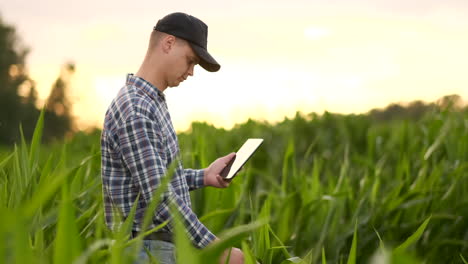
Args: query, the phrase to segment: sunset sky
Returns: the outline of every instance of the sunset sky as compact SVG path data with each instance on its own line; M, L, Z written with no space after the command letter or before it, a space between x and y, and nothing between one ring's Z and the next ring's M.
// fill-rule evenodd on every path
M106 108L124 82L126 74L137 71L146 51L149 34L159 18L171 12L182 11L200 18L209 26L208 49L222 66L218 73L209 73L197 66L194 75L178 87L165 91L175 128L180 131L187 129L192 121L207 121L219 127L230 127L249 118L276 121L294 115L296 111L321 113L325 110L342 113L361 113L376 107L383 107L392 102L406 102L418 99L433 101L444 95L457 93L468 100L468 0L393 0L383 1L369 0L247 1L146 1L86 0L78 1L48 0L34 1L16 0L0 2L0 14L4 22L14 25L23 43L31 49L27 62L30 75L36 82L41 102L45 99L63 64L70 60L75 62L77 70L72 83L71 97L74 103L73 112L82 128L95 125L100 127Z

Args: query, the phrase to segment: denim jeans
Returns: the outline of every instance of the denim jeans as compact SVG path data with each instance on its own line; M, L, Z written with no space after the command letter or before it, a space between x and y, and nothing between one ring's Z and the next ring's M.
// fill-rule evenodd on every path
M175 248L173 243L167 242L159 240L143 240L143 247L140 252L134 264L151 263L145 248L149 251L152 256L161 264L176 264L175 257Z

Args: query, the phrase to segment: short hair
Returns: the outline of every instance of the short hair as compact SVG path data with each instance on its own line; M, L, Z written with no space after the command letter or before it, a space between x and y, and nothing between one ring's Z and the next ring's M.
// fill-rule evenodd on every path
M153 49L158 46L161 41L167 36L170 34L156 30L153 30L150 36L149 49ZM185 40L174 36L176 40L176 43L184 45L188 44L189 43Z

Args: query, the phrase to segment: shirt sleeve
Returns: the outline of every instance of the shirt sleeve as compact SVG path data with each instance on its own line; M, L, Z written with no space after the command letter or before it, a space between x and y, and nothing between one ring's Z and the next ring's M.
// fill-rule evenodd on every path
M193 169L185 169L184 172L186 179L188 185L190 189L190 191L198 189L204 186L204 170L202 169L197 170Z
M151 202L154 191L160 186L162 179L166 173L166 161L162 135L155 122L144 117L139 116L127 120L121 128L119 132L119 140L121 147L124 162L130 171L133 179L140 189L142 199L148 204ZM170 215L169 204L173 203L179 212L185 225L187 232L193 244L199 248L204 248L216 238L199 220L190 206L186 204L182 198L174 191L170 183L169 188L162 196L162 202L155 213L155 217L162 222L171 219ZM172 232L173 226L170 220L168 227Z

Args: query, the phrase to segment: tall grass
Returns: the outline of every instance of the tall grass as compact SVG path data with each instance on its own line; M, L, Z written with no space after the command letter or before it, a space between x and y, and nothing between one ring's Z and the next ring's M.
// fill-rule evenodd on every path
M192 193L194 209L208 227L223 238L223 242L201 251L192 248L175 213L177 254L179 263L215 263L220 253L231 245L242 248L246 256L246 263L360 263L384 261L384 263L451 263L465 263L468 255L468 198L465 194L468 187L468 112L434 112L418 122L398 121L375 123L365 116L344 116L329 114L305 117L300 115L276 125L250 121L229 131L198 123L193 124L191 132L179 134L184 166L197 168L206 167L215 159L238 148L247 137L262 137L266 142L227 189L203 188ZM44 124L42 114L37 123L34 135L29 143L24 139L12 149L0 152L0 263L130 263L141 248L142 235L131 240L129 235L133 214L128 216L118 230L109 231L104 222L100 173L99 135L78 135L69 142L44 146L40 142ZM165 185L156 191L164 191Z

